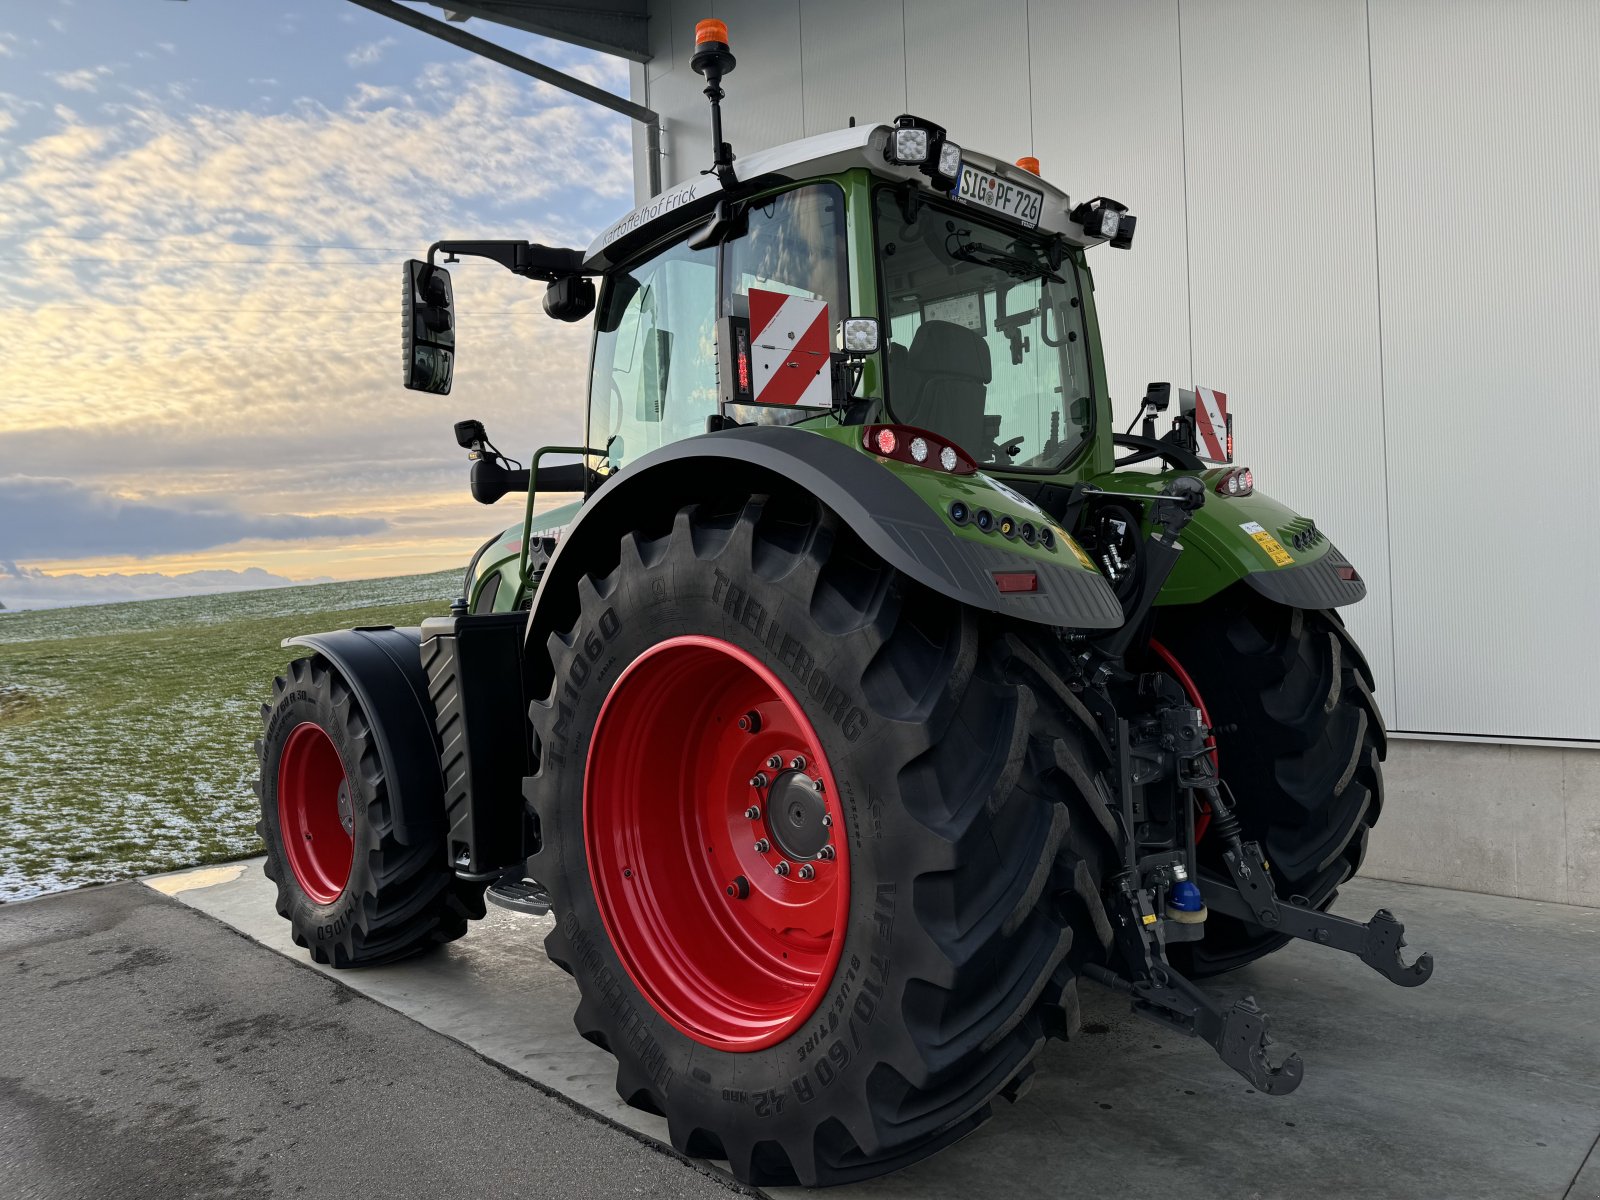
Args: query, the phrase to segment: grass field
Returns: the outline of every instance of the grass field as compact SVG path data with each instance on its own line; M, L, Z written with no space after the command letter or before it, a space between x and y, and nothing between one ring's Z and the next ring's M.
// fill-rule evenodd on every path
M251 782L257 771L252 746L272 677L304 650L279 648L283 636L362 624L410 625L446 610L461 577L454 571L429 575L0 615L0 902L78 885L132 877L260 852Z

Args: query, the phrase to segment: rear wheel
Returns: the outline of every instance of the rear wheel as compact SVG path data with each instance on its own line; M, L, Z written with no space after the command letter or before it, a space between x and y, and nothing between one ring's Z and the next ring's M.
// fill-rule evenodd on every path
M266 848L265 874L277 884L276 910L291 922L293 939L318 961L340 967L388 963L462 936L470 919L484 916L483 885L459 882L447 866L443 834L402 842L395 818L404 813L416 829L436 829L444 807L439 779L398 779L373 738L370 721L345 680L324 658L314 657L291 661L287 674L274 680L272 701L261 708L266 731L256 744L261 770L255 785L263 810L258 829Z
M1156 658L1188 685L1208 710L1215 733L1220 772L1234 794L1245 837L1263 844L1281 898L1303 897L1320 909L1332 904L1340 884L1357 872L1383 802L1381 763L1386 751L1385 726L1372 692L1373 674L1336 613L1287 608L1270 602L1241 584L1198 606L1158 610ZM1209 917L1203 942L1171 948L1174 963L1186 971L1202 977L1242 966L1286 944L1289 939L1253 923L1214 913ZM1215 836L1199 841L1201 867L1225 874Z
M1110 932L1097 888L1108 839L1092 808L1105 803L1098 746L1050 662L1050 648L910 585L812 504L757 499L683 510L671 530L627 535L617 567L582 581L577 623L547 644L555 685L531 710L541 765L527 792L543 838L531 870L548 887L558 920L546 949L579 983L578 1030L618 1058L617 1090L628 1103L666 1115L673 1144L688 1154L728 1158L738 1178L758 1184L846 1182L891 1171L956 1140L985 1120L996 1097L1014 1096L1045 1036L1075 1023L1075 963L1103 957Z

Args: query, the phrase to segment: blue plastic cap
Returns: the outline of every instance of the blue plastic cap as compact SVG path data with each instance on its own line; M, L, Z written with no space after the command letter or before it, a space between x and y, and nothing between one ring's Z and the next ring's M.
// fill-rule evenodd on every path
M1183 912L1198 912L1205 907L1200 888L1191 880L1180 880L1175 882L1169 894L1168 901L1169 907Z

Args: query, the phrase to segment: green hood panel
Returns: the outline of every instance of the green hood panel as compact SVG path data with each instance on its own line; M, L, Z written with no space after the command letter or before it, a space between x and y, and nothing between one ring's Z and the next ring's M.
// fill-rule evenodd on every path
M476 612L478 595L493 575L501 576L492 611L499 612L514 611L524 598L520 569L524 524L520 521L504 530L479 559L478 569L471 585L471 611ZM582 501L577 501L534 515L532 537L555 536L572 521L582 506Z

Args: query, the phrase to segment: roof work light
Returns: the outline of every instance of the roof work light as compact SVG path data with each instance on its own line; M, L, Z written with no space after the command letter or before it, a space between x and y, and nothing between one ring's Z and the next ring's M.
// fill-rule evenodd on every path
M946 139L944 127L909 114L903 114L896 118L892 132L884 150L886 160L894 165L919 167L937 187L947 191L955 186L961 171L961 146Z
M1070 214L1071 219L1080 224L1089 236L1107 240L1113 248L1130 249L1136 224L1136 217L1128 213L1127 206L1105 197L1096 198L1077 205Z

